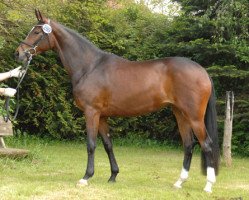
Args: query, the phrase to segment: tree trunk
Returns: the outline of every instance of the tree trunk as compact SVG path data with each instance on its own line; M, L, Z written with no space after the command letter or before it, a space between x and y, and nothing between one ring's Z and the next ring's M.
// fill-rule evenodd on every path
M231 148L232 130L233 120L233 116L234 98L234 93L231 91L227 91L226 94L226 114L224 126L224 130L223 145L223 154L226 165L226 166L230 167L232 165Z

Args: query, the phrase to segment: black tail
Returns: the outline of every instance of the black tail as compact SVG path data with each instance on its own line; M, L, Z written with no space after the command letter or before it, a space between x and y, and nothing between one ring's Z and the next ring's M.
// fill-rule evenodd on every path
M220 162L220 152L218 138L217 118L216 107L216 100L214 87L213 82L210 77L210 80L212 84L212 90L211 95L209 99L206 111L205 118L205 124L208 136L209 136L212 142L211 143L212 152L213 160L213 166L215 170L215 174L218 175L219 166ZM205 155L202 151L202 168L203 174L207 175L206 174L207 165L206 162Z

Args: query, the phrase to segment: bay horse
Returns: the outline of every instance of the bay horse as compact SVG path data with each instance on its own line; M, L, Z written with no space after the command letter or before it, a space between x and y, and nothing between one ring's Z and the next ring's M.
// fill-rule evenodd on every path
M184 148L184 157L182 170L179 178L173 186L181 189L182 183L187 180L190 167L194 142L194 136L197 138L202 150L202 168L207 177L207 181L204 190L207 192L212 192L212 186L215 182L218 171L220 153L219 152L217 124L215 104L215 97L213 83L205 69L195 62L183 57L170 57L161 59L145 61L130 61L113 54L102 51L85 38L74 31L58 23L43 16L39 10L35 10L35 12L38 22L29 33L24 41L20 44L15 53L16 59L25 63L29 62L34 55L39 54L48 50L53 50L58 53L63 65L70 76L73 88L73 95L77 105L85 114L87 134L87 151L88 155L87 166L85 174L78 184L83 186L88 184L88 180L94 175L94 154L96 146L96 139L99 132L101 137L110 162L111 174L109 180L114 183L119 170L114 154L107 121L108 117L117 116L136 116L145 114L156 111L161 108L167 106L171 106L177 121Z

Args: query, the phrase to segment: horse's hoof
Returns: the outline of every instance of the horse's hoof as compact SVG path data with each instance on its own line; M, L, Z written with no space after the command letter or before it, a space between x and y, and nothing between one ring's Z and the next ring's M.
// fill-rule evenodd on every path
M208 181L204 189L204 191L208 193L212 193L212 183Z
M212 193L212 190L204 188L204 191L210 194Z
M115 178L114 180L110 180L109 178L108 183L116 183L116 182Z
M76 186L83 187L87 186L88 185L88 181L84 179L80 179L76 185Z
M178 189L181 189L182 188L182 184L186 181L185 180L179 179L176 183L175 181L174 187Z
M205 186L204 191L210 194L212 193L212 192L211 188L206 188Z
M115 183L116 182L116 178L117 174L112 174L108 181L110 183Z
M181 189L182 188L181 183L180 185L177 181L174 185L174 188L179 189Z

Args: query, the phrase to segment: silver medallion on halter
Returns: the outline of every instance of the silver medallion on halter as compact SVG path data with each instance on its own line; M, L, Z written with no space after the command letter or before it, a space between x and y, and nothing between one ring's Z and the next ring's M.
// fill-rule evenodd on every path
M48 34L52 32L52 27L48 24L44 24L43 26L42 24L42 30L45 31L43 32Z

